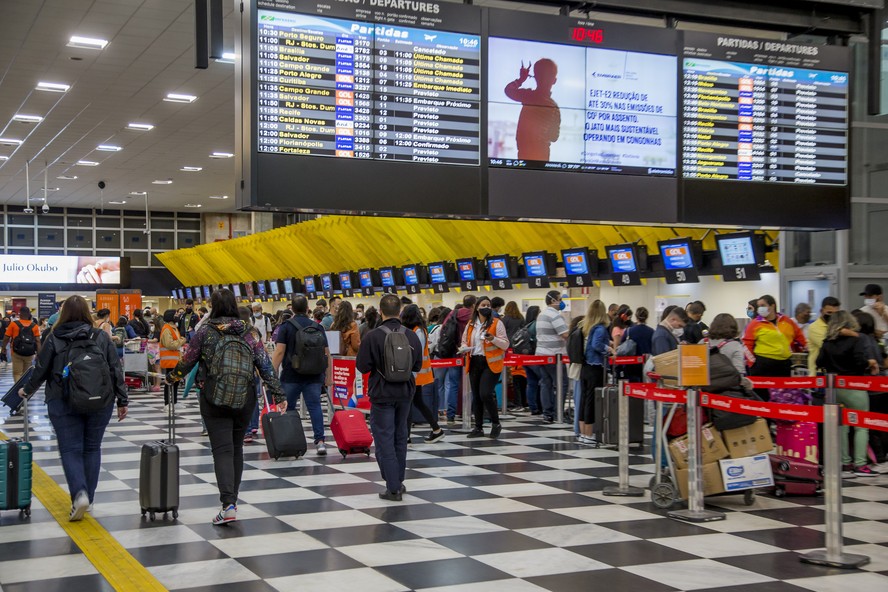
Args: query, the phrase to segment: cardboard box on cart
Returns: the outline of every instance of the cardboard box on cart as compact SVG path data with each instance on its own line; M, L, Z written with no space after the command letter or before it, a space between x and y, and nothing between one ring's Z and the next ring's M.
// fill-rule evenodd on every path
M762 418L758 418L755 423L739 428L722 431L724 441L731 458L736 459L750 457L760 454L770 452L773 448L773 442L767 422Z
M774 482L769 454L760 454L744 458L733 458L720 460L721 477L725 488L728 492L748 489L773 486Z
M724 443L722 434L711 424L706 424L701 429L701 435L700 442L703 464L713 463L721 459L728 457L729 453ZM677 469L686 469L688 465L688 437L686 435L673 439L669 444L669 449L675 465Z
M726 492L722 480L722 472L718 462L703 464L702 470L704 495L707 496ZM675 476L682 500L688 498L688 485L689 469L676 469Z
M679 350L673 350L653 357L654 372L662 377L663 384L669 386L677 386L677 379L679 372L678 364L679 362Z

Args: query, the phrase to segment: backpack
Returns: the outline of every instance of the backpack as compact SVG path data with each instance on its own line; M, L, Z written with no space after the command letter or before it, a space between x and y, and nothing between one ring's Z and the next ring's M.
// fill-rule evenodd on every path
M516 330L512 338L511 345L513 352L520 355L533 355L536 350L536 321L534 321Z
M325 350L327 346L325 333L323 328L314 322L304 327L298 323L295 317L288 321L297 329L291 341L290 348L290 363L295 372L300 375L318 375L326 372L327 362Z
M440 335L441 328L440 324L433 326L428 333L428 344L430 357L437 357L437 348Z
M735 413L714 408L709 410L713 424L717 429L721 431L743 427L750 425L756 422L757 416ZM735 390L727 391L720 394L727 396L753 401L762 401L754 391L744 389L741 387Z
M386 382L398 383L409 382L413 377L413 351L406 334L406 330L402 325L395 331L383 325L379 328L386 334L383 349L383 368L381 373Z
M91 329L89 337L75 340L67 344L66 361L62 374L63 388L66 400L74 411L80 413L91 413L106 409L111 403L114 397L110 367L98 342L101 330Z
M623 335L623 341L620 343L615 352L617 356L635 356L637 351L637 344L629 335L631 328L627 328Z
M566 350L567 356L570 360L572 364L583 364L585 361L585 341L581 327L578 325L569 335L567 341Z
M439 333L435 350L435 357L440 358L452 358L456 356L459 346L461 337L459 333L459 328L458 321L454 313L445 322L437 333Z
M721 393L727 391L736 391L741 389L741 384L742 376L730 360L725 354L721 353L718 347L712 347L710 350L710 384L703 390L713 393Z
M37 350L37 342L34 332L34 328L36 324L32 321L29 325L25 326L18 320L14 322L18 327L19 331L17 336L13 339L12 346L12 351L18 355L28 357L35 355Z
M254 379L255 371L254 367L253 350L241 335L223 333L213 325L209 325L222 336L212 353L207 370L205 388L207 401L217 406L235 409L241 409L245 406L248 394L254 388Z
M115 345L119 347L122 347L127 339L127 333L125 327L113 327L112 330L112 340Z

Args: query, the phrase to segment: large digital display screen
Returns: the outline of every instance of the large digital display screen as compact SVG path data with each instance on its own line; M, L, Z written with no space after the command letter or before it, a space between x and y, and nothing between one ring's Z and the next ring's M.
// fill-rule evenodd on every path
M677 243L660 244L660 252L665 270L684 270L694 268L694 262L689 242Z
M373 287L373 282L372 273L369 269L359 271L359 278L360 288L364 289Z
M526 277L530 278L537 277L547 277L548 273L545 260L545 254L541 253L526 253L522 256L524 264Z
M509 279L510 278L508 261L506 257L494 257L487 260L487 264L489 272L489 276L491 280Z
M589 260L588 262L589 253L586 248L573 250L563 250L562 253L565 275L571 276L580 275L585 275L590 273Z
M564 44L492 37L489 41L488 93L488 153L490 166L662 176L674 176L677 165L677 61L675 55L662 55L582 46L577 43Z
M241 289L241 285L238 283L234 283L236 284L231 284L231 289L233 294L237 300L240 300L242 296Z
M260 298L264 298L267 294L267 289L266 282L264 280L256 282L257 290L257 294Z
M2 272L0 284L95 284L119 286L123 283L128 283L129 263L128 258L110 257L93 257L29 255L0 255L0 268Z
M192 301L194 297L193 292L191 287L186 287L185 290L185 295L187 299L192 299Z
M254 290L254 286L252 282L245 282L244 285L245 295L247 299L252 301L255 296Z
M293 294L294 292L293 283L292 279L286 279L284 280L283 281L284 289L284 293L287 294Z
M475 267L475 262L471 259L464 259L462 260L457 260L457 268L459 276L459 280L463 282L472 282L476 280Z
M270 280L269 283L270 293L272 296L276 296L280 295L280 291L279 282L276 280Z
M428 266L431 284L444 284L448 283L444 263L433 263Z
M204 286L202 287L203 291L203 295L205 299L209 300L211 296L211 292L212 290L210 286Z
M342 290L352 290L351 279L351 272L340 272L339 275L340 286Z
M383 287L394 287L395 283L393 270L390 268L380 268L380 277L381 283Z
M402 268L404 276L405 285L418 285L419 282L418 277L417 270L415 266L406 266Z
M637 272L637 266L634 249L631 247L621 247L617 248L609 248L608 253L611 266L613 273L628 273Z
M756 259L751 235L745 235L726 238L717 237L717 243L720 256L723 266L731 266L756 265Z
M838 48L801 45L790 43L686 33L683 63L684 128L683 149L683 175L688 178L725 180L845 185L847 181L849 72L824 69L838 64L828 57Z
M306 294L316 294L317 290L314 276L305 276L304 279L304 288Z

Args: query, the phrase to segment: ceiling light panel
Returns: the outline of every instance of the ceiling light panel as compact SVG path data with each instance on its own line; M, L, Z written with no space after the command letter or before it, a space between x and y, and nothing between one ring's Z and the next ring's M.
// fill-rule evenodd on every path
M46 82L41 81L37 83L36 89L39 90L53 92L59 92L61 93L66 92L70 89L70 85L60 83Z
M80 36L72 36L66 46L70 47L102 50L107 46L109 42L103 39Z
M12 117L13 122L14 121L25 123L40 123L43 119L43 117L35 115L17 114Z
M233 158L234 154L233 153L221 152L214 152L209 155L210 158L219 159Z
M155 126L151 124L134 122L132 122L127 125L127 129L131 130L140 131L148 131L152 130Z
M192 166L184 166L179 170L186 172L199 172L203 170L202 167Z
M99 166L100 163L94 161L84 160L80 160L76 162L76 165L83 166L87 166L92 167Z
M181 94L175 93L169 93L163 100L168 102L191 103L195 101L199 97L192 95Z
M119 146L113 145L104 144L96 147L96 151L115 152L120 152L123 148Z

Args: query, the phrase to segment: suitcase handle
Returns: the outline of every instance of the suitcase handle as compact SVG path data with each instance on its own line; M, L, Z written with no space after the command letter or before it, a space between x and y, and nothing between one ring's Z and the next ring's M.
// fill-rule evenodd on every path
M175 383L170 384L164 383L164 390L170 389L168 390L172 391L168 393L169 406L168 407L168 437L170 444L175 444L175 430L174 411L177 395L179 383L177 380Z

